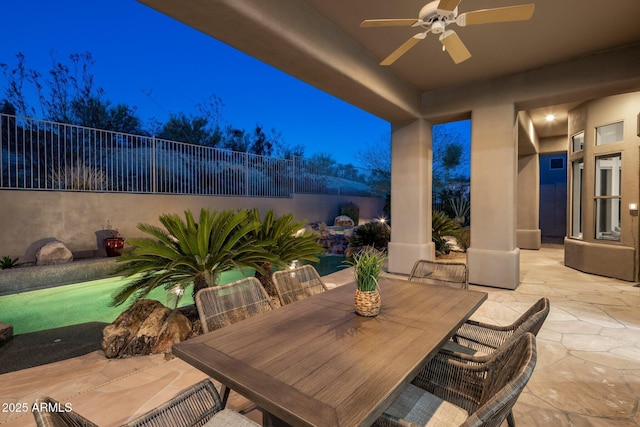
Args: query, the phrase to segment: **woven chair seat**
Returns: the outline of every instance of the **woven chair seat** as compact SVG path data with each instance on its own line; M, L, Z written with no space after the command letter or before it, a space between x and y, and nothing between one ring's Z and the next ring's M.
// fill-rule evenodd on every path
M383 417L393 418L399 420L405 420L418 426L441 427L446 427L460 425L468 418L468 412L416 386L410 384L392 404L384 412Z
M227 409L217 412L203 427L260 427L260 424L258 424L244 416L234 411Z
M438 285L442 285L461 288L468 289L468 271L465 263L455 262L447 262L431 260L418 260L414 265L409 276L409 281Z
M274 284L282 305L286 305L327 290L327 287L314 267L310 265L304 265L293 269L282 270L274 272L272 276Z

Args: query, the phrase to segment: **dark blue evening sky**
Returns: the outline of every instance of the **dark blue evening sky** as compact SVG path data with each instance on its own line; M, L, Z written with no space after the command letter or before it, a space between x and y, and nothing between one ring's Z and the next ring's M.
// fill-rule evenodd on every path
M51 50L56 51L58 60L67 64L69 54L91 52L95 61L92 71L97 85L105 90L104 99L137 107L138 114L144 120L155 118L164 122L172 112L192 113L194 104L213 94L221 98L224 104L222 115L227 124L250 130L257 124L280 132L288 145L304 145L306 156L318 152L330 153L341 163L358 163L353 154L368 144L375 144L388 137L390 127L387 122L312 87L187 26L132 0L63 0L57 1L22 0L4 2L1 8L0 41L0 62L13 67L16 63L15 53L23 52L27 66L45 73L52 67ZM4 97L6 80L0 75L0 99Z

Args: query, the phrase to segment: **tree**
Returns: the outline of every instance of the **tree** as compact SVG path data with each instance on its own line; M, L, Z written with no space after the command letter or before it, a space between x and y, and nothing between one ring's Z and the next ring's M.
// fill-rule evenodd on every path
M194 116L188 117L183 113L177 113L171 115L168 121L163 125L161 130L157 136L161 138L176 141L186 142L191 144L215 147L219 144L221 137L220 130L216 127L212 127L207 118L203 116Z
M370 143L366 145L365 149L356 154L358 158L366 168L370 170L369 185L375 193L385 195L388 200L388 207L385 207L385 212L388 217L390 216L391 171L391 139L389 135L384 135L374 144Z
M442 189L448 187L456 172L461 165L468 163L468 159L464 158L464 147L462 143L463 137L455 126L446 125L437 125L433 127L433 185L435 194ZM458 172L459 178L468 179L468 176L459 176L463 173Z
M5 89L6 100L14 106L16 115L28 117L37 115L35 108L28 105L27 96L30 91L36 94L40 105L40 115L47 120L126 133L141 133L141 122L136 113L136 108L121 104L111 107L110 102L102 99L105 90L95 85L91 68L95 62L90 52L69 54L69 64L58 61L56 52L51 51L52 66L45 77L38 71L27 67L25 56L21 53L16 54L17 64L13 69L6 64L0 64L4 75L8 83Z
M128 239L134 248L129 254L125 254L117 260L123 264L117 271L129 278L140 275L113 296L112 305L119 305L133 297L133 302L145 298L154 288L163 287L168 291L176 286L183 290L193 283L193 296L202 288L217 285L220 274L225 271L242 267L248 267L260 270L260 263L278 261L265 248L270 242L257 240L257 231L261 225L251 217L247 210L210 211L202 208L197 223L191 211L185 211L185 221L177 214L165 214L160 216L160 221L165 228L140 223L137 228L152 237Z
M228 126L225 130L223 138L222 147L228 149L232 151L241 152L247 152L251 144L250 140L246 134L245 130Z

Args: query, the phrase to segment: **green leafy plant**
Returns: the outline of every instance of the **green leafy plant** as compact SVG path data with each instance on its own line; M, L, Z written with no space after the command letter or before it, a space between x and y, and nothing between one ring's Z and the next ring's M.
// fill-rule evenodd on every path
M345 263L354 267L354 276L358 290L365 292L369 292L373 291L377 288L378 278L382 271L386 258L386 253L370 246L367 246L353 254L353 258Z
M273 297L278 296L271 277L273 265L280 267L288 267L294 260L315 262L320 259L316 256L323 252L323 247L319 244L313 230L302 231L304 223L294 221L294 214L287 214L276 218L272 209L268 210L261 221L259 210L254 209L249 212L249 219L261 225L249 233L254 238L260 242L269 242L263 248L271 255L273 260L265 260L259 263L262 268L256 271L256 277L260 280L268 294Z
M453 219L457 221L461 226L468 224L469 215L470 211L470 202L468 198L463 196L453 197L447 200L450 209L450 213Z
M432 240L435 244L435 250L437 255L441 255L449 253L450 247L445 237L450 236L457 238L459 237L462 229L459 223L449 217L445 213L438 211L432 211Z
M359 206L353 202L347 202L341 206L340 213L340 215L345 215L349 217L353 220L355 225L358 225L359 221Z
M0 269L7 269L16 267L16 264L19 258L12 259L11 257L7 256L3 256L1 260L0 261Z
M225 271L243 267L250 267L260 271L262 263L278 260L264 248L272 243L268 241L258 241L256 233L261 224L252 219L247 210L234 211L230 210L211 212L207 209L202 209L197 223L191 211L185 211L185 221L177 214L163 214L159 219L165 229L147 224L139 224L138 229L152 237L145 238L129 238L133 250L118 259L118 263L124 263L116 271L128 277L140 275L112 296L112 305L120 305L132 297L134 302L144 298L155 288L163 287L174 292L178 288L183 290L193 283L193 296L202 288L216 285L220 274Z
M363 224L355 228L350 242L352 247L355 248L371 246L379 250L386 250L387 247L390 240L391 229L388 224L380 221L376 221Z

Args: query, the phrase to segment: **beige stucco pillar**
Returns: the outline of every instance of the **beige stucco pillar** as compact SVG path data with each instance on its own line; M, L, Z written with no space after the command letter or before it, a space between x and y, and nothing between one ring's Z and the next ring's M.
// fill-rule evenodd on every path
M519 250L516 246L516 235L517 153L515 137L515 109L513 104L497 104L473 108L472 113L471 160L471 246L468 251L467 256L470 283L510 289L516 288L519 282Z
M517 181L518 185L517 198L517 236L516 245L522 249L540 249L541 245L541 233L539 225L539 187L540 189L539 154L534 154L518 157L518 172Z
M389 271L396 273L409 273L415 261L419 259L433 259L435 255L435 247L431 240L431 234L432 154L432 133L431 124L424 120L418 120L392 127L392 159L391 208L392 232L389 247Z

